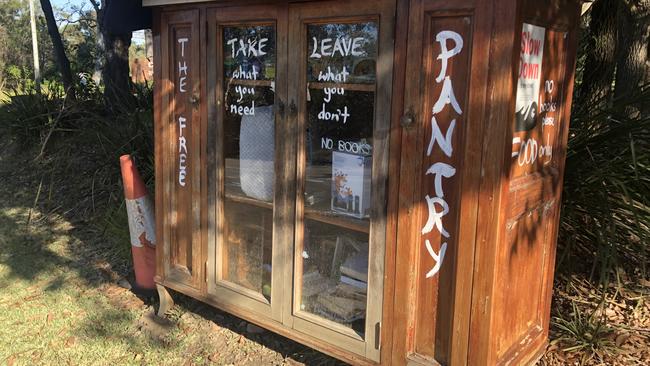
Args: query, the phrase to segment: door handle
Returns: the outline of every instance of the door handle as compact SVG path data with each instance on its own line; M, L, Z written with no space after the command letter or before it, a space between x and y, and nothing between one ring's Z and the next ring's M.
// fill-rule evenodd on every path
M415 115L411 108L409 108L409 110L401 117L400 122L401 126L408 129L408 128L412 127L412 126L415 121Z
M190 99L191 104L196 107L199 103L199 97L195 94L196 95L192 95Z

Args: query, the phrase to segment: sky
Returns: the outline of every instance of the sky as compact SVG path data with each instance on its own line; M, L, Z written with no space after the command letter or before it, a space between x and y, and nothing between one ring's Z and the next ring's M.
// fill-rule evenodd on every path
M92 7L90 1L86 0L51 0L52 5L57 8L69 8L71 4L72 5L77 6L84 5L89 8Z

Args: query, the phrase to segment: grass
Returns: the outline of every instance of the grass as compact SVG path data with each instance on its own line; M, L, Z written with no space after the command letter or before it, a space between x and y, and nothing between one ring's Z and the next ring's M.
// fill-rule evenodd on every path
M12 132L16 122L4 108L0 108L0 365L50 365L63 364L86 365L208 365L270 365L291 364L330 365L338 362L316 351L269 332L258 334L248 333L246 322L179 294L174 295L177 305L166 319L152 315L157 306L156 297L139 296L119 286L130 277L130 246L119 176L119 153L136 150L145 157L148 122L146 110L134 113L132 121L122 121L122 132L109 123L108 117L97 114L98 119L83 118L61 124L65 128L75 127L74 123L87 123L82 134L57 131L50 140L42 158L34 159L41 150L39 134L17 136ZM143 171L145 177L151 177L152 171Z
M0 193L3 204L0 210L0 318L0 360L10 364L17 362L23 364L140 364L144 361L154 364L181 364L184 360L186 343L182 337L167 344L146 335L137 326L137 322L151 307L111 283L111 277L116 275L102 256L95 255L99 250L111 256L111 246L120 245L100 236L96 229L79 232L74 224L60 214L43 212L41 204L32 207L36 183L30 179L22 181L30 175L3 158L0 162L3 166ZM7 170L19 174L7 175ZM124 258L113 258L116 263Z
M72 363L77 364L176 364L188 361L192 364L258 364L283 363L290 359L316 365L336 362L319 353L269 333L263 336L248 335L243 321L183 297L163 328L148 316L156 304L150 299L140 299L116 285L130 272L130 249L119 175L118 156L124 153L134 153L145 181L153 192L151 88L136 89L135 108L123 111L106 111L96 90L86 90L75 104L67 104L55 95L25 95L0 108L0 290L0 362L32 364ZM650 288L647 266L650 213L650 119L631 120L623 115L627 105L615 102L613 107L588 115L573 115L567 165L551 331L553 342L541 363L557 365L613 363L622 349L627 353L626 360L644 362L650 359ZM650 88L638 97L650 103ZM580 287L580 291L564 291L563 287ZM619 275L635 278L622 281ZM606 316L605 309L616 316Z
M566 352L582 351L588 354L592 354L598 349L614 354L616 349L615 344L609 337L614 332L606 323L603 319L595 316L595 312L588 314L584 314L580 308L573 302L573 310L568 317L555 317L553 320L554 327L559 330L561 336L557 338L560 341L564 341L571 344L562 350Z

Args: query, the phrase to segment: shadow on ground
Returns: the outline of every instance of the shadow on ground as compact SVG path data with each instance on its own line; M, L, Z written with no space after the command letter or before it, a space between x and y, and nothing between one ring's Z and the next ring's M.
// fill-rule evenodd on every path
M106 165L93 160L91 154L84 154L83 142L55 141L51 157L37 162L33 161L34 151L20 146L0 130L0 174L0 313L0 360L8 364L20 363L131 364L247 364L251 365L282 364L333 365L340 362L309 348L275 334L250 327L242 320L179 294L174 294L177 305L165 319L153 315L158 303L155 297L137 296L126 288L130 270L130 252L125 213L119 206L119 188L100 178Z

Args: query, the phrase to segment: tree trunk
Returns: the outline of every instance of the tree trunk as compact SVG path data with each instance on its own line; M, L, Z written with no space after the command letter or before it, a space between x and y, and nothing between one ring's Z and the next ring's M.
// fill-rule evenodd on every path
M104 62L105 49L103 35L98 26L96 32L96 57L94 66L94 70L92 78L96 85L100 85L102 82L102 73Z
M620 2L619 11L619 48L617 52L617 62L615 92L615 98L633 97L647 81L648 64L649 62L648 53L650 30L650 0L626 0ZM634 118L638 116L642 108L648 109L647 105L632 106L631 111L626 111L629 117Z
M619 0L596 0L591 9L591 17L589 27L588 53L585 60L584 73L577 104L581 110L588 112L606 105L609 100L616 62L617 28L617 23L616 19Z
M95 66L92 78L94 82L98 85L102 84L103 71L105 60L105 45L103 29L103 19L105 4L105 0L98 1L94 0L90 0L95 10L96 18L97 22L97 26L95 30L96 36L96 53Z
M103 76L105 88L104 94L111 108L122 107L129 108L132 104L132 97L130 93L129 64L129 47L131 43L131 33L125 34L104 34L104 38L106 54L106 59Z
M104 25L104 12L110 0L89 0L96 10L98 29L98 54L102 58L96 62L96 68L101 66L101 77L104 83L104 97L108 107L111 109L116 109L131 108L133 99L130 90L129 67L129 49L131 42L131 33L125 34L112 34L107 31ZM96 74L93 79L98 79Z
M51 5L49 0L40 0L41 6L45 16L48 30L53 46L57 66L61 74L62 80L66 95L70 99L75 99L75 93L72 74L69 60L65 54L65 50L58 27L56 23Z

